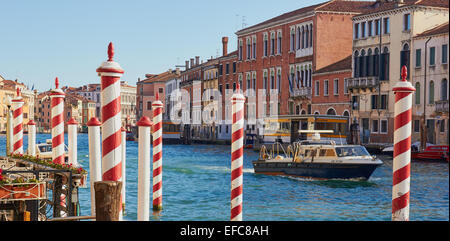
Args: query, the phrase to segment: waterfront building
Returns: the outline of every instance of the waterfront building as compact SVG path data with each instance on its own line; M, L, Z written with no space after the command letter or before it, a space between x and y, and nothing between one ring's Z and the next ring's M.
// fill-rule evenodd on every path
M352 65L352 57L350 54L349 56L337 62L317 70L313 75L311 103L311 113L319 115L338 115L350 117L350 93L347 88L348 80L351 76L352 72L351 63ZM307 109L302 109L297 105L294 113L304 115L307 113Z
M413 99L413 121L412 142L420 141L421 137L421 132L424 110L425 106L425 116L426 136L427 142L435 144L449 144L449 134L449 78L448 61L449 51L448 47L449 43L449 22L447 22L417 35L413 39L411 70L412 74L412 83L416 89ZM425 43L427 53L425 58ZM425 66L426 68L426 79L425 76Z
M7 97L11 98L11 100L15 98L17 88L19 88L22 96L24 98L23 115L23 122L27 124L30 119L34 119L35 107L35 94L36 94L34 90L30 90L25 84L20 82L16 79L15 81L7 80L0 76L0 132L2 133L6 132L7 122L6 123L7 109ZM28 130L28 125L23 126L25 132L29 131Z
M448 1L432 0L399 0L395 1L377 1L371 5L369 10L353 17L353 48L352 77L349 81L349 86L352 104L351 119L357 118L361 129L361 142L383 145L393 142L394 120L394 97L392 89L395 84L401 77L401 67L406 65L408 69L407 79L411 81L416 73L410 62L413 57L413 51L409 51L414 45L414 36L424 32L448 21Z
M81 125L79 124L83 123L83 102L87 102L87 99L82 96L73 93L69 93L67 91L65 96L64 103L64 122L66 122L72 118L74 118L78 123L78 131L81 131ZM68 127L65 123L64 127L64 131L67 132L68 128ZM51 112L50 114L50 119L51 117Z
M176 103L176 99L171 100L171 94L176 90L180 88L180 81L181 83L180 74L180 69L176 67L175 73L176 75L172 77L174 78L169 78L165 83L165 93L164 98L165 96L165 101L164 103L166 104L165 109L166 110L163 114L163 120L169 120L171 119L170 114L171 109L173 108Z
M175 79L179 77L179 73L175 70L169 69L168 71L158 74L146 74L145 76L146 78L142 80L138 79L136 90L136 106L137 104L136 113L136 119L140 119L142 116L146 116L152 119L153 117L152 106L152 102L156 100L156 92L159 96L159 100L163 102L163 106L167 105L166 104L165 90L167 81ZM163 116L168 111L163 108Z
M121 99L121 116L122 126L126 128L127 130L131 130L131 127L136 125L136 94L137 88L138 87L129 85L126 81L121 81L121 91L120 95Z
M218 90L222 97L221 115L218 119L218 127L216 131L217 135L217 140L221 141L230 142L231 138L231 110L231 101L232 91L236 90L236 86L238 79L237 68L238 50L228 53L228 37L223 37L222 39L223 51L222 55L218 59Z
M201 131L202 139L208 141L215 141L217 138L217 128L218 130L217 122L219 105L218 94L218 60L211 57L208 61L202 64L202 89L201 93L202 103L202 124ZM208 114L205 113L208 112Z
M311 104L312 94L312 74L316 71L343 59L352 54L352 16L367 11L374 2L366 1L339 1L333 0L292 11L243 29L237 32L238 55L237 66L237 71L243 81L242 88L244 92L248 89L256 89L256 120L257 129L262 129L264 124L264 117L269 116L295 114L295 109L305 110L306 114L312 114ZM265 90L265 93L259 93L259 90Z
M86 99L88 98L83 98L82 105L82 116L80 124L81 132L85 132L85 134L88 130L87 122L93 117L96 117L96 102L92 100Z

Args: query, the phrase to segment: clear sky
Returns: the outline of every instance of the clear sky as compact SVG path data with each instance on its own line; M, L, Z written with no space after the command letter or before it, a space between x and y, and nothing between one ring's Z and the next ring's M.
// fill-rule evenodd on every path
M166 1L134 0L120 1L112 0L34 1L14 1L0 0L0 75L7 79L18 80L40 91L44 91L54 87L54 78L58 77L62 86L80 86L89 83L100 83L95 69L107 58L107 44L112 41L116 49L114 60L118 62L126 72L122 79L134 86L138 78L144 78L146 73L160 73L179 65L184 65L184 61L199 55L201 60L222 54L221 36L229 36L228 52L236 50L236 32L244 26L250 26L287 12L325 1L325 0L278 1L268 0L229 0L223 1L193 0L189 1L177 0Z

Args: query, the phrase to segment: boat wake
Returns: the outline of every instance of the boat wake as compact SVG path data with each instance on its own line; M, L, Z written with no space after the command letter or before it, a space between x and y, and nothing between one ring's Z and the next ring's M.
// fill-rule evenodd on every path
M199 169L208 170L217 171L222 173L231 172L231 168L230 167L220 166L194 166ZM243 168L243 173L254 173L254 169L252 168Z

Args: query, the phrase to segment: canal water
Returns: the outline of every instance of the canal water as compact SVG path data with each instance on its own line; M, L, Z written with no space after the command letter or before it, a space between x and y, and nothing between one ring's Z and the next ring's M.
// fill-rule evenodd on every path
M379 156L385 163L376 170L368 181L329 180L323 181L255 174L250 161L257 159L258 153L251 150L244 151L243 221L283 221L287 220L302 221L320 221L391 220L392 164L392 157ZM163 210L159 213L151 213L151 220L176 221L228 221L230 214L230 146L218 145L163 145ZM449 165L445 163L431 163L413 162L411 170L410 220L449 220ZM137 220L137 192L138 142L127 141L126 176L126 213L125 220ZM88 134L78 134L78 162L89 171L88 144ZM79 195L82 215L90 215L90 188L82 188ZM5 155L5 135L0 135L0 155ZM49 134L38 134L37 141L43 142L51 138ZM24 138L25 150L27 147L27 134ZM67 134L65 140L67 145Z

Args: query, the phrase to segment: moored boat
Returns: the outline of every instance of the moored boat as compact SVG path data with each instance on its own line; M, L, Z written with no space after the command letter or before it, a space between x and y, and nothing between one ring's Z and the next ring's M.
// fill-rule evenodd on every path
M449 146L447 145L435 145L433 146L428 146L425 150L421 151L412 151L411 154L411 159L419 161L438 162L440 161L449 162Z
M328 131L309 130L301 132L311 134L313 139L299 141L292 144L285 149L277 143L274 144L271 152L266 152L266 148L262 146L259 159L253 162L253 166L256 173L271 175L281 175L317 179L359 179L368 180L378 166L382 165L382 161L373 156L371 156L363 146L357 145L336 144L333 140L320 140L320 134Z

